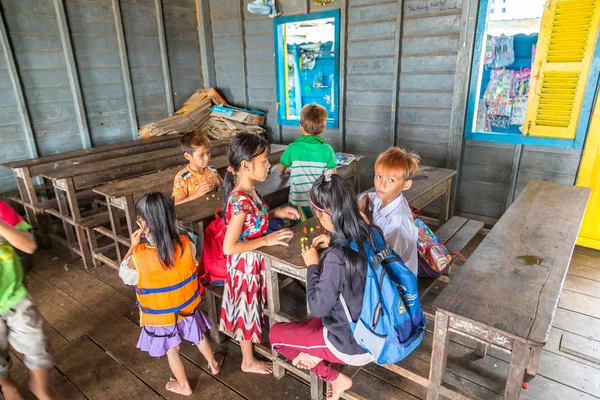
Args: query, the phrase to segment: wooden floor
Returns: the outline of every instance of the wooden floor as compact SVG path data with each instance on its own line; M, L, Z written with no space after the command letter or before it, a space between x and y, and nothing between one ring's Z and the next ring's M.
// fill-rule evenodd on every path
M48 332L57 364L52 373L52 386L66 399L145 399L178 398L165 391L164 386L170 375L166 358L154 359L136 349L139 328L135 322L137 314L133 289L123 285L115 271L105 267L85 269L61 250L42 250L34 255L33 269L27 276L27 286L49 324ZM522 392L521 399L600 399L600 275L600 253L577 247L565 284L549 340L543 352L538 375ZM240 349L229 341L216 349L228 355L222 373L215 377L208 373L206 362L191 344L182 345L187 372L195 390L192 398L245 399L309 399L309 387L289 375L279 381L271 377L247 375L240 371ZM482 360L475 355L473 342L454 335L450 349L446 381L485 399L500 399L508 369L508 355L493 349ZM354 391L368 399L408 399L425 398L425 389L372 364L356 375ZM430 328L421 346L401 364L424 376L428 375L432 336ZM23 392L32 398L26 389L26 370L17 354L13 354L13 376L20 384ZM443 287L442 283L423 300L427 305Z

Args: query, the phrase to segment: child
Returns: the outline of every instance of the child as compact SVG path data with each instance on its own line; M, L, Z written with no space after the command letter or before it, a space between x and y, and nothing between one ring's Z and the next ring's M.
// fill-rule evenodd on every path
M391 147L378 157L375 164L375 173L374 182L375 192L368 193L361 196L359 203L361 211L369 211L372 215L372 222L382 230L386 241L401 258L412 272L417 275L418 262L417 247L418 229L415 224L409 204L402 194L412 186L412 177L419 167L420 157L415 153L396 147Z
M195 344L208 362L213 376L219 373L223 360L223 356L215 356L206 335L211 326L206 316L199 309L201 290L199 283L194 244L185 236L179 235L176 228L174 205L165 194L156 192L145 194L136 202L137 223L140 228L131 236L131 247L120 267L119 274L125 284L135 286L140 315L141 332L137 347L155 357L160 357L166 354L170 368L174 376L165 386L168 391L187 396L192 393L180 354L180 344L182 338Z
M58 398L48 386L49 374L49 369L53 367L53 361L49 351L49 345L43 331L44 321L23 283L23 272L19 257L16 253L15 248L27 253L31 254L38 248L32 233L26 232L32 228L5 202L0 201L0 384L3 395L7 399L22 399L16 384L9 375L10 368L12 363L9 356L9 345L25 357L24 362L31 374L29 384L30 391L39 399L53 399Z
M317 104L313 103L303 107L301 113L300 127L302 135L289 145L282 155L278 171L283 175L289 168L291 182L289 203L299 211L301 222L313 217L308 200L308 194L312 185L326 168L335 171L337 163L335 154L331 146L325 143L320 136L326 128L327 112L325 108Z
M272 368L268 363L254 359L252 343L260 343L262 339L263 310L266 302L266 284L264 274L264 259L253 250L263 246L286 245L292 237L292 232L287 228L265 235L270 217L298 219L298 212L290 206L270 211L258 193L254 190L254 181L265 181L270 167L268 160L270 147L268 142L260 136L247 133L240 133L232 139L228 152L229 165L224 184L226 233L223 244L223 251L227 258L227 272L220 319L220 329L232 332L235 340L239 340L242 352L242 371L261 374L272 374Z
M175 176L172 195L176 205L202 197L208 194L213 193L221 189L223 184L223 180L215 169L208 166L211 157L210 152L211 143L209 139L199 131L185 133L181 138L181 147L185 157L190 163Z
M351 378L339 372L331 363L345 364L361 366L374 360L355 340L342 304L338 298L342 295L354 320L358 319L361 312L367 265L367 259L365 251L355 252L346 246L349 240L353 240L362 247L362 243L371 242L371 229L360 214L355 195L352 190L341 177L325 170L324 175L316 181L310 192L309 201L320 224L328 233L314 238L312 245L304 248L302 253L307 268L306 297L309 308L314 317L306 321L294 323L277 323L271 327L270 342L274 350L292 360L294 365L311 370L325 380L332 383L332 392L328 394L328 399L338 400L343 392L352 386ZM320 258L316 250L327 248Z

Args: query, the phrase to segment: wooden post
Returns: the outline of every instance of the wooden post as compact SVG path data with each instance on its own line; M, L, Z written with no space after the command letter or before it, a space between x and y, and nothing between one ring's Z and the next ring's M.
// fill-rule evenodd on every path
M313 372L311 370L310 375L310 382L311 400L321 400L323 396L324 382L320 377Z
M158 32L159 43L163 76L165 95L168 114L170 116L174 114L174 109L172 91L168 56L162 9L162 0L155 0L155 9Z
M340 30L340 63L339 90L338 115L339 127L342 138L342 151L346 151L346 130L345 111L347 88L346 84L347 68L347 40L348 18L348 14L349 0L343 0L340 9L340 21L341 25Z
M68 178L63 181L66 182L65 190L71 214L71 217L73 222L82 259L84 263L84 267L87 268L91 265L91 258L90 249L85 230L79 225L79 221L81 218L78 201L76 195L73 180L72 178Z
M463 138L464 126L467 104L470 73L471 67L479 1L475 0L463 0L461 19L461 28L459 36L459 48L457 56L457 62L454 83L454 88L451 112L450 133L448 147L448 156L446 162L446 168L457 170L458 173L454 183L454 189L451 196L450 209L454 210L460 183L461 175L460 167L462 162L463 148L464 139Z
M17 103L19 115L25 138L28 149L29 157L34 158L38 157L38 152L33 132L30 117L26 105L21 81L18 72L4 19L1 6L0 9L0 46L4 53L12 88ZM22 198L24 202L27 199Z
M520 144L516 144L513 156L513 160L511 168L511 172L507 195L505 201L505 211L508 209L514 200L514 198L517 181L520 164L523 147L524 146Z
M247 68L246 46L244 9L246 1L244 0L238 0L238 20L241 43L241 60L242 74L241 74L243 82L242 82L244 94L244 107L248 107L249 96L248 95Z
M132 132L133 139L136 139L138 134L138 128L136 112L129 67L127 51L120 8L119 0L112 0L112 5L115 25L118 45L119 49L120 61L124 85L126 101L128 110L128 115Z
M82 148L88 148L92 147L91 139L86 116L84 104L81 91L81 87L76 67L72 44L66 18L63 0L53 0L54 5L57 17L57 21L65 59L66 67L74 102L75 111L81 138Z
M401 56L403 20L403 12L404 0L399 0L397 3L396 26L395 39L395 48L394 65L392 89L393 93L391 109L391 114L392 118L391 125L391 146L395 146L397 142L398 108L398 101L400 89Z
M427 393L427 400L438 400L440 393L440 389L443 383L446 367L449 338L449 333L448 329L449 321L449 316L437 310L434 330L434 334L432 350L432 354L429 377L430 383L429 389Z
M487 343L485 343L477 341L476 348L476 353L479 357L483 358L487 355L488 347L489 347Z
M202 69L203 83L204 88L212 87L216 87L216 77L213 45L210 15L210 5L208 0L195 0L196 4L198 31Z
M527 360L530 353L531 347L523 342L515 341L513 345L512 353L504 395L504 399L509 400L518 400L520 396L521 388L524 377Z

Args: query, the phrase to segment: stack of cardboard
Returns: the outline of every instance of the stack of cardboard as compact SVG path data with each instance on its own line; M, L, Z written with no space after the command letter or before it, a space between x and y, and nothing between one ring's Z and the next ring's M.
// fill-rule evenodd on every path
M211 113L210 108L213 105L226 103L225 101L213 87L206 89L201 89L197 91L185 102L183 107L172 116L156 122L143 126L138 133L138 138L146 138L174 134L180 134L194 131L198 129L202 130L210 118Z
M172 116L144 126L138 131L138 138L145 138L173 134L180 134L197 130L204 132L210 139L225 139L234 136L240 132L247 132L264 135L266 130L260 125L264 125L265 119L264 113L256 110L247 110L228 106L223 97L213 88L197 90L185 103L183 107Z

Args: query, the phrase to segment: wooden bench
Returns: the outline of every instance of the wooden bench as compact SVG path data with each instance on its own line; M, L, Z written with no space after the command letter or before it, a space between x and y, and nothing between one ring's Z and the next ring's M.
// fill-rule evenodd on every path
M24 206L29 223L36 229L38 216L43 218L42 214L43 210L38 203L48 199L39 197L52 195L52 183L44 183L36 186L32 180L44 172L70 166L97 162L113 158L124 157L136 154L167 148L175 147L179 144L180 134L146 139L127 141L108 145L73 151L42 157L11 162L3 164L6 168L11 168L16 180L19 196L12 200ZM46 243L45 232L39 232L41 239Z
M472 338L478 342L478 355L485 355L487 346L493 346L511 354L508 376L504 394L504 399L519 399L525 374L536 376L542 348L546 343L577 237L590 194L590 188L571 186L548 182L531 181L517 199L500 219L457 274L433 302L436 312L427 400L437 400L440 395L453 399L463 399L467 394L443 386L449 342L449 331Z

